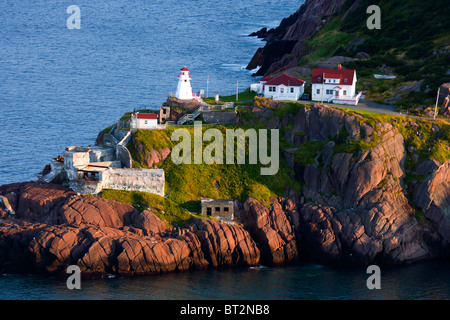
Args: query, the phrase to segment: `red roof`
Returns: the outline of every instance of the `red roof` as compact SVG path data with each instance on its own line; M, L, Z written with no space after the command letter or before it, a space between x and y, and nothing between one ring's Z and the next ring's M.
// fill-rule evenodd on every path
M269 75L270 76L267 76L258 81L261 82L265 81L266 82L273 78L273 77Z
M158 119L158 115L157 114L143 113L136 113L138 114L133 113L133 117L137 118L138 119L147 119L156 120Z
M179 70L184 71L188 71L190 70L185 67Z
M315 68L317 69L313 69L312 79L311 83L316 84L321 84L323 80L323 77L328 78L335 79L339 79L339 82L338 82L334 84L347 85L352 85L354 80L355 70L349 69L331 69ZM319 78L321 78L320 82ZM347 79L346 81L344 80Z
M287 74L283 74L283 75L273 78L269 80L264 84L267 85L271 85L276 86L280 85L291 86L301 86L306 82L302 80L294 77Z

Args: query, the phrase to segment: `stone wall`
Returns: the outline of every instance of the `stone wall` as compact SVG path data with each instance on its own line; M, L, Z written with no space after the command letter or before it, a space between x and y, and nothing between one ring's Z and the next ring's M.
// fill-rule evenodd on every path
M160 169L120 169L110 168L102 173L102 185L104 189L112 189L132 191L140 191L153 193L164 197L164 187L165 181L164 170Z
M203 112L202 115L203 119L205 123L216 124L230 123L234 123L236 122L237 114L233 111L212 111L210 112Z

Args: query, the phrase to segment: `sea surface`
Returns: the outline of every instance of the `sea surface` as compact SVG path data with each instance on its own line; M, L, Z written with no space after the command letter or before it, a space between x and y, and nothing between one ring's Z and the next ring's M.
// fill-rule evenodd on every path
M53 300L67 299L86 300L202 300L398 300L435 300L450 299L450 276L448 272L450 262L429 262L406 266L381 268L381 289L369 290L366 283L371 274L366 273L366 268L350 268L342 269L310 264L273 268L265 267L238 269L205 270L166 274L134 278L118 277L109 277L94 279L81 279L81 289L68 290L66 283L67 278L48 277L32 275L0 275L0 299Z
M186 65L191 71L193 91L206 90L209 75L208 95L229 95L235 93L237 81L241 90L247 88L255 80L245 67L258 47L265 43L247 35L263 27L276 27L282 19L295 12L303 1L295 0L188 0L129 0L25 1L1 0L0 5L0 185L8 183L37 179L35 175L53 158L61 154L65 147L75 145L87 146L93 144L99 131L112 124L126 112L144 108L158 109L166 99L169 92L176 92L178 70ZM0 275L0 299L291 299L449 299L450 283L449 264L445 262L431 262L402 267L381 269L381 290L369 290L366 285L368 275L365 269L341 269L309 264L280 268L265 268L208 270L133 278L114 277L99 279L83 279L81 290L68 290L65 278L46 277L35 275ZM81 9L81 30L68 30L66 23L69 14L65 11L74 3Z
M303 1L295 0L219 0L123 0L31 1L1 0L0 8L0 184L31 180L55 157L61 154L67 146L94 144L98 132L117 121L125 112L146 108L158 109L167 98L169 92L175 93L177 86L179 70L185 66L191 70L193 91L198 92L203 89L210 97L215 94L228 95L236 93L236 82L241 92L256 80L246 68L257 48L264 45L262 40L247 35L264 27L276 27L282 19L295 12ZM80 8L81 29L67 29L68 7L73 4Z

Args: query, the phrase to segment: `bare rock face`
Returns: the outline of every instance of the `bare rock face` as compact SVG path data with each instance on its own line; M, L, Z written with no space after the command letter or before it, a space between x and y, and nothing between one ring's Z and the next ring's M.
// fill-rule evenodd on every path
M132 217L132 224L133 226L142 230L149 235L155 234L159 234L163 233L168 229L167 224L163 222L160 218L150 211L145 209L142 213L135 213Z
M18 199L16 213L18 218L31 221L36 221L45 222L50 217L49 213L58 211L68 197L75 196L76 194L66 187L53 185L42 183L30 183L25 185Z
M95 197L74 197L68 200L62 207L57 218L54 218L54 223L61 224L69 224L74 226L78 226L82 224L87 224L101 227L120 228L129 224L130 217L136 210L130 205L106 199L103 199Z
M171 152L170 148L166 147L167 148L162 148L158 150L154 150L154 149L147 153L145 152L145 148L143 144L140 142L137 146L135 143L135 147L137 151L137 155L139 159L142 163L144 163L150 168L154 167L157 164L167 159Z
M340 10L345 2L344 0L333 1L321 0L307 0L295 13L281 22L279 27L267 31L254 34L264 38L267 42L264 48L258 49L247 68L252 69L261 66L256 75L268 75L282 68L291 67L296 66L296 62L303 56L309 53L309 49L305 42L305 40L318 31L323 26L323 20ZM294 60L291 56L295 56Z
M252 266L257 265L260 257L259 250L247 231L236 225L224 225L211 220L196 219L188 226L177 233L171 232L163 221L150 211L137 212L131 205L91 196L81 197L58 185L32 182L28 183L1 186L0 191L5 194L15 193L16 202L12 204L18 208L17 215L0 220L0 271L5 272L36 272L54 274L63 274L68 266L76 264L80 267L83 275L99 275L109 273L128 275L140 275L165 272L182 271L212 267Z
M257 243L261 253L261 260L263 264L279 266L285 264L294 262L298 260L297 238L294 229L291 225L289 217L289 209L285 211L282 204L276 198L269 209L261 203L250 197L244 204L241 214L241 220Z
M193 223L188 227L188 232L195 235L200 241L202 250L206 258L212 267L253 266L259 264L260 253L255 243L246 230L239 226L223 224L207 219L193 219Z
M425 217L429 218L435 225L440 235L448 242L450 242L450 161L447 161L440 165L435 171L431 172L427 178L423 181L415 191L413 196L416 204L423 210Z

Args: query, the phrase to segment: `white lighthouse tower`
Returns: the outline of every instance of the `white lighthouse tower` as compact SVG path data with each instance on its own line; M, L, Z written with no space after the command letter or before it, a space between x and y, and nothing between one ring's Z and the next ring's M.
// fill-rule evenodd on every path
M181 73L178 77L179 80L175 97L178 99L184 100L193 99L193 96L191 82L192 76L189 75L189 70L185 67L181 69Z

